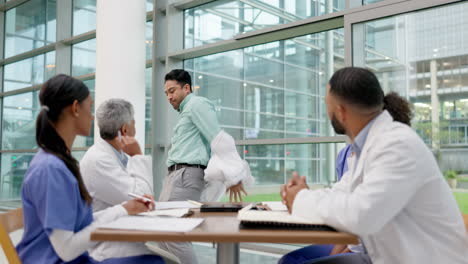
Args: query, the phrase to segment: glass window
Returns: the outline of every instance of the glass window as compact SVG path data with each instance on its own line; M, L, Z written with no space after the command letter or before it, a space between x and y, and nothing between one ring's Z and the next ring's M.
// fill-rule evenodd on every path
M341 29L304 36L284 41L279 41L188 60L184 61L184 66L192 75L194 92L211 100L215 104L222 127L229 130L236 139L255 139L294 137L325 136L332 134L328 124L328 120L323 102L326 84L333 71L343 66L342 45L332 41L328 47L326 42L332 38L342 38Z
M147 68L145 72L145 95L146 99L145 110L145 145L147 146L151 146L152 142L152 131L151 114L152 92L152 72L153 68Z
M379 2L383 1L385 0L363 0L363 4L365 5Z
M154 0L147 0L146 3L146 11L149 12L147 11L151 11L153 10L154 2L153 4Z
M96 0L73 0L73 35L77 35L97 29L96 28Z
M86 75L84 74L94 73L96 69L96 39L92 39L87 41L86 41L73 45L72 52L72 75L75 76Z
M324 101L326 83L336 69L343 67L343 36L342 29L338 29L304 36L282 41L278 41L237 50L197 58L184 61L184 67L191 73L194 92L212 101L215 105L222 128L236 139L259 139L322 136L334 135L327 116ZM334 175L334 163L330 165L325 162L333 162L336 157L335 144L304 144L300 145L246 146L238 149L249 163L258 185L274 185L283 184L293 169L299 169L311 182L325 184L329 183L330 175Z
M339 11L345 8L345 0L292 1L280 0L251 0L247 1L233 0L223 0L213 2L193 8L185 10L185 48L190 48L222 40L229 39L238 34L286 23Z
M1 166L0 167L0 200L9 200L20 199L20 194L21 186L24 176L35 153L0 153Z
M4 66L4 82L3 86L4 92L15 90L32 86L41 84L45 81L51 77L55 75L55 51L40 55L13 63Z
M249 164L252 174L255 179L255 185L266 186L277 186L284 183L290 178L293 171L296 170L299 174L307 177L307 182L316 184L327 185L336 182L336 175L335 160L338 153L344 146L344 143L325 144L302 144L280 145L272 145L238 146L238 150L242 158L246 160ZM270 194L273 195L278 193L278 189L273 189Z
M30 0L13 9L6 11L5 18L5 56L6 58L47 45L56 41L56 0Z
M153 40L153 22L151 21L146 23L146 38L145 42L146 50L146 60L151 60L152 58Z
M11 96L3 97L2 138L2 150L28 149L32 149L36 147L35 134L35 120L40 109L40 105L38 97L38 91L37 91Z
M468 166L466 162L468 155L468 145L466 139L466 134L468 123L468 109L466 105L468 101L468 21L466 17L468 10L468 2L455 4L391 17L354 25L353 30L353 61L356 66L365 66L375 71L385 92L394 91L411 100L414 110L413 127L434 152L442 170L452 169L461 172L468 172Z

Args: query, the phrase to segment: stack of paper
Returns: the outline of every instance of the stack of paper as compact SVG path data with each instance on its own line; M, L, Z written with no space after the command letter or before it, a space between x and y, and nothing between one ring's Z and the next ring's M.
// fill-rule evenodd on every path
M202 223L204 219L202 218L179 218L157 217L126 216L118 219L112 222L100 225L100 228L127 230L159 231L174 232L188 232L192 230Z

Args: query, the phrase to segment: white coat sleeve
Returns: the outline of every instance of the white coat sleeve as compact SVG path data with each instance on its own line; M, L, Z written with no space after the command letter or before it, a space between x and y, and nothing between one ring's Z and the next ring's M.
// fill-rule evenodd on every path
M104 159L96 161L96 171L90 182L94 191L94 197L109 204L119 204L130 199L128 195L129 192L140 194L153 194L152 166L151 157L140 155L136 155L128 159L127 170L122 169L122 167L113 160Z
M100 224L110 222L122 216L127 215L127 212L122 205L117 205L98 212L93 214L94 221L88 226L80 231L75 233L71 231L58 229L54 229L50 235L49 238L54 249L57 254L63 261L68 262L76 258L81 255L96 244L97 242L90 241L90 235Z
M254 181L253 177L252 177L248 163L240 158L236 148L234 139L227 133L221 130L212 141L210 145L212 153L212 156L205 171L205 180L209 182L212 181L220 181L227 187L238 184L241 180L245 185L251 185Z
M340 183L330 191L322 190L313 191L303 190L298 193L293 203L292 214L298 216L309 218L319 217L327 224L341 230L347 231L360 236L371 234L378 231L400 212L422 183L421 179L413 176L417 161L414 157L414 153L418 153L414 146L397 139L379 140L379 146L368 152L365 166L368 166L363 182L356 187L353 192L345 191L332 191L338 188L346 189L351 181Z

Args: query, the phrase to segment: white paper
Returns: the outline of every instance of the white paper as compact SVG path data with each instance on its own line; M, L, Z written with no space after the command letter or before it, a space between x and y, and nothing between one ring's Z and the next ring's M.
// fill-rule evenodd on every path
M113 229L128 230L157 231L176 232L188 232L192 230L202 223L204 219L202 218L179 218L157 217L126 216L118 219L112 222L104 224L99 226L101 228Z
M151 211L138 214L138 215L145 216L153 217L160 216L178 217L182 217L189 214L190 209L188 208L178 208L180 209L175 209L157 210Z
M272 211L287 211L287 207L281 202L262 202L263 205L267 205Z
M187 201L172 201L168 202L156 202L155 210L173 209L186 208L200 208L200 206L199 205L195 205Z

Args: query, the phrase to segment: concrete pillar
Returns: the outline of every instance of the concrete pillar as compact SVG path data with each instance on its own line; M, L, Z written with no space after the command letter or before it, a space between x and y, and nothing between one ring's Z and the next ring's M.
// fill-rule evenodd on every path
M137 131L136 137L142 148L144 147L145 139L145 47L146 1L140 0L97 0L96 31L96 84L95 103L96 109L104 101L111 98L122 98L132 103L135 110L136 131ZM99 131L96 123L95 128L95 140L99 138Z
M440 139L439 135L440 131L439 120L439 110L440 106L439 99L437 92L438 88L437 79L437 60L431 60L430 65L430 70L431 78L430 76L431 88L431 109L432 131L432 149L437 153L440 147Z

